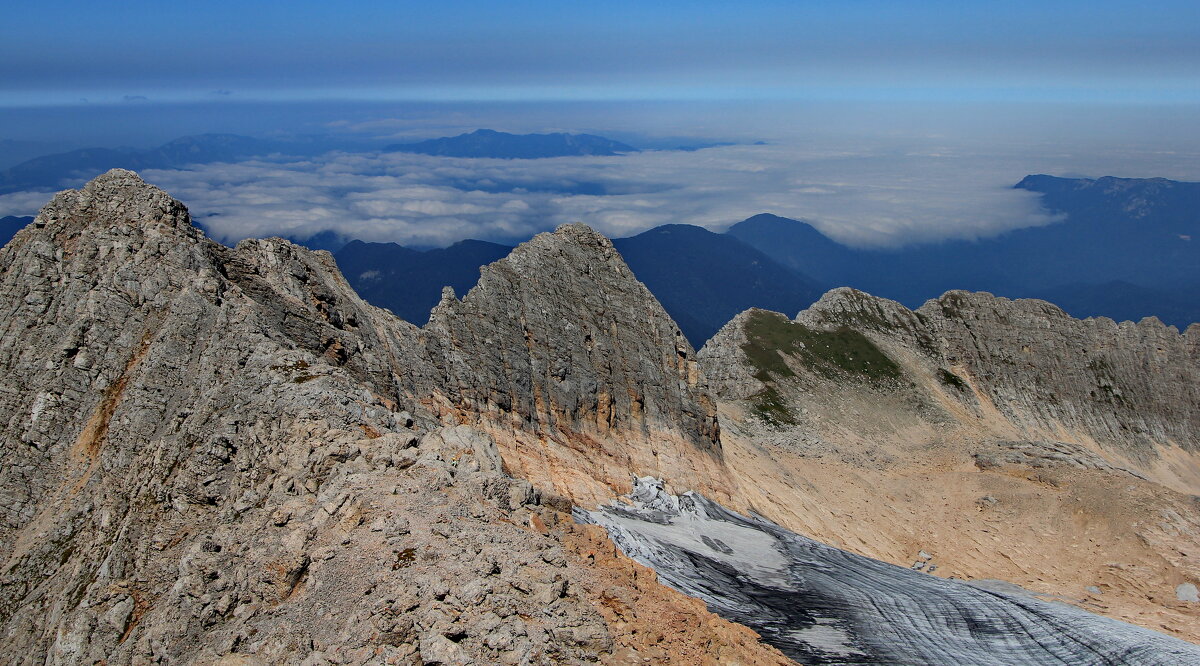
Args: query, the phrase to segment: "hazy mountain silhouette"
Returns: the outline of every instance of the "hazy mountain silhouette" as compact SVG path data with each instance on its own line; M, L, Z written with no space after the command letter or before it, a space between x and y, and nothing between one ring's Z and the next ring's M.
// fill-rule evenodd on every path
M420 325L428 321L430 311L439 301L443 286L451 286L460 297L477 283L480 267L507 256L512 247L478 240L465 240L443 249L418 251L393 243L371 243L354 240L334 254L341 271L360 296L375 306L386 308L407 321Z
M0 139L0 169L6 169L31 159L44 155L65 150L72 147L64 142L57 142L30 140Z
M321 143L302 139L294 141L273 141L229 134L203 134L178 138L155 148L142 150L130 148L87 148L37 157L0 171L0 194L30 190L54 190L78 187L92 178L112 168L123 168L134 170L176 168L191 164L231 161L293 149L304 154L329 148Z
M1177 326L1181 329L1194 322L1200 322L1200 300L1194 295L1200 292L1200 284L1183 285L1173 290L1149 288L1121 281L1099 284L1076 284L1031 291L1028 296L1050 301L1075 317L1106 316L1118 321L1130 320L1137 321L1148 316L1156 316L1165 323Z
M727 232L791 268L805 272L821 282L855 287L914 307L951 289L982 290L1009 297L1037 297L1051 300L1075 316L1107 316L1117 319L1134 319L1154 315L1179 327L1194 322L1200 305L1200 241L1200 184L1157 179L1071 179L1039 175L1026 177L1015 187L1040 193L1046 210L1061 215L1062 220L1046 225L1015 230L994 237L972 241L956 240L897 249L858 249L836 244L806 222L759 214L733 226Z
M753 306L794 313L816 301L825 289L809 278L784 267L757 250L733 238L690 225L666 225L614 243L637 278L651 290L691 342L698 347L737 313ZM359 294L370 303L390 310L412 323L425 324L431 308L438 302L443 284L452 286L460 297L477 282L480 267L506 256L511 247L470 239L443 249L419 251L393 243L366 243L355 240L334 254L340 269Z
M786 268L758 250L734 238L691 225L672 224L657 227L632 237L613 240L614 244L634 273L650 290L674 319L688 339L698 348L722 326L749 306L794 314L819 299L826 287L803 274Z
M583 155L608 156L638 151L638 149L623 143L595 135L558 133L517 135L488 129L481 130L452 137L445 137L413 143L388 145L383 150L389 152L402 152L451 157L478 158L528 159Z

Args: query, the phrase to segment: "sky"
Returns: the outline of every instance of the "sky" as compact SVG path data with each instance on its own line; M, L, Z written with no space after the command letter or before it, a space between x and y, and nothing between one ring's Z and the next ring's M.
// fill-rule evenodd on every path
M806 220L837 240L861 246L892 246L987 235L1054 221L1029 193L1011 189L1025 175L1200 178L1200 3L1169 0L1144 7L1113 1L1002 2L561 2L239 2L169 3L132 0L116 4L52 1L6 8L0 43L0 170L41 154L91 146L148 148L191 133L226 132L260 137L321 136L339 149L322 155L279 155L142 174L183 201L219 241L269 235L301 237L331 228L351 237L435 247L471 237L514 243L562 222L583 221L612 236L630 235L663 223L693 223L717 230L762 211ZM484 127L512 132L587 131L646 147L717 141L735 144L696 152L654 151L616 157L521 161L461 160L381 153L387 143L451 135ZM0 214L34 214L51 194L41 191L0 195Z
M1200 102L1200 3L1164 0L1148 4L1114 0L973 2L832 1L682 2L414 2L212 1L187 3L135 0L117 3L50 0L7 7L0 49L0 105L29 105L213 99L280 100L347 99L373 100L754 99L804 98L1098 101L1152 103Z

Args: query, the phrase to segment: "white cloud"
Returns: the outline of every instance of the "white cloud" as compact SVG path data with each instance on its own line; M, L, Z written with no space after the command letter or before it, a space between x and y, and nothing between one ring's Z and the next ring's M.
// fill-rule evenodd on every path
M18 216L34 215L40 208L46 204L53 195L43 192L18 192L0 196L0 217L4 217L9 215Z
M716 147L696 152L655 151L616 157L578 157L537 160L456 159L404 154L331 153L320 158L287 162L256 161L195 166L186 171L150 171L143 175L184 201L217 238L228 243L244 237L274 235L306 236L328 229L365 240L441 246L468 237L515 242L564 222L582 221L613 237L630 235L664 223L691 223L719 230L760 211L807 219L836 239L855 244L894 245L950 237L973 237L1051 221L1039 208L1036 195L1010 187L1030 170L1017 156L1000 157L939 146L936 151L815 149L797 144Z

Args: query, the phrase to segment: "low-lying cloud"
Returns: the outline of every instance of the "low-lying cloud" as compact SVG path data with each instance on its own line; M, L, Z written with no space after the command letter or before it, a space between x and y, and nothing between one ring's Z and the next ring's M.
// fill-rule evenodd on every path
M633 234L664 223L689 223L719 230L760 211L807 220L835 239L855 245L899 245L953 237L977 237L1051 221L1033 194L1010 188L1025 172L1015 165L969 154L886 151L814 151L787 145L718 147L697 152L648 152L616 157L576 157L534 160L459 159L395 153L331 153L316 159L281 162L261 160L196 166L186 170L147 171L143 176L188 204L196 218L221 242L273 235L305 237L330 229L351 238L419 245L445 245L468 237L513 242L566 222L581 221L614 238Z
M181 170L149 170L142 175L188 205L196 219L220 242L276 235L302 239L330 229L345 237L439 247L468 237L514 243L563 223L581 221L612 237L628 236L668 222L694 224L718 230L761 211L809 221L835 240L859 246L894 246L951 238L973 238L1052 221L1034 194L1011 188L1024 174L1037 171L1025 158L946 149L919 151L896 149L814 149L794 144L725 146L695 152L653 151L614 157L571 157L535 160L460 159L398 153L330 153L313 159L263 160L197 165ZM0 195L0 215L32 213L49 198L44 192ZM1063 172L1075 164L1068 159L1060 164L1038 164Z

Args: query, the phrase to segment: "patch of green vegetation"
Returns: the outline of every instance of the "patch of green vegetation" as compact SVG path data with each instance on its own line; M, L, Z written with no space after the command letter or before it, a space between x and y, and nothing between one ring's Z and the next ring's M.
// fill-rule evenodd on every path
M946 369L943 368L938 370L938 379L944 384L960 391L964 391L968 388L966 383L962 378Z
M830 379L846 376L871 380L893 379L901 377L901 368L863 334L846 326L842 326L833 331L815 330L791 321L777 313L757 311L750 315L745 327L747 341L742 348L748 359L755 368L755 378L764 382L796 375L784 360L783 353L793 356L814 372Z
M785 362L779 352L792 349L800 339L796 336L799 327L782 315L774 312L756 311L750 315L745 327L747 342L742 348L751 364L756 368L755 378L765 382L770 380L772 375L776 377L790 377L796 375Z
M836 314L830 313L825 316L834 316L838 322L848 325L854 325L860 328L864 327L887 331L893 330L897 327L886 318L874 298L861 292L853 291L853 301L858 308L852 310L840 310Z
M767 422L779 425L793 425L797 422L782 398L773 386L768 386L763 390L754 396L755 401L753 405L753 412Z

